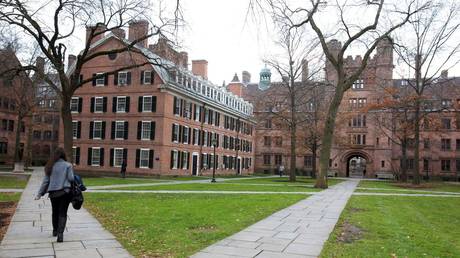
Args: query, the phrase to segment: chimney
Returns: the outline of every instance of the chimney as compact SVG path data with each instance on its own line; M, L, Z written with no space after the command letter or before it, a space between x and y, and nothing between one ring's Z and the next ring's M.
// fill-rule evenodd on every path
M68 64L67 69L68 69L74 64L76 60L76 56L71 54L68 56Z
M120 28L115 28L110 31L116 36L121 39L125 39L126 35L125 31L124 29L119 27Z
M307 81L309 76L308 61L305 59L303 59L302 62L302 82L306 82Z
M441 78L443 79L447 79L448 77L448 70L442 70L441 73Z
M136 45L146 48L147 48L148 38L145 38L148 34L149 24L147 20L138 20L140 21L135 21L130 23L129 25L128 38L131 42L139 39L144 38L144 39L138 42Z
M37 73L41 75L44 74L45 60L43 57L37 57L36 61Z
M179 53L180 57L180 65L186 69L188 70L188 53L184 51L183 51ZM206 77L207 75L207 66L206 68Z
M207 80L208 78L208 61L204 60L192 60L192 73L196 75L198 75Z
M247 71L243 71L242 74L242 83L246 85L250 83L251 79L251 74Z
M107 29L105 25L103 24L97 24L96 26L92 26L86 27L86 38L85 45L92 33L94 34L105 31ZM104 37L104 33L103 33L93 36L91 41L90 44L91 45L95 42L103 38Z

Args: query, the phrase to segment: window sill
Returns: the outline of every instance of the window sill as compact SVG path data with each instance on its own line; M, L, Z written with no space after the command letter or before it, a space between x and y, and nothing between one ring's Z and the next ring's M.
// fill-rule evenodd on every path
M100 165L98 164L91 164L92 167L100 167Z
M104 84L96 84L95 87L103 87L107 85Z

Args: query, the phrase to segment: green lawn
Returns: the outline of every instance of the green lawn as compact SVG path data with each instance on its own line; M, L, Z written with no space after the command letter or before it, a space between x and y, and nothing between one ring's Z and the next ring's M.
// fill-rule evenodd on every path
M282 185L277 186L265 185L261 185L241 184L235 181L235 184L229 183L230 181L225 182L207 183L192 183L182 184L162 185L140 186L123 187L122 185L112 189L133 190L182 190L205 191L259 191L282 192L316 192L322 190L305 185L296 185L292 186Z
M262 184L273 184L288 185L292 185L296 184L303 185L307 184L311 186L315 184L315 179L313 179L309 177L297 176L296 178L296 182L290 182L288 177L280 177L258 178L251 179L235 180L229 180L225 182L229 182L248 183L255 184L253 183ZM330 186L334 185L343 181L344 180L337 179L333 179L329 178L328 180L329 186Z
M104 227L111 231L130 252L137 257L187 257L217 241L237 232L279 210L305 198L305 195L272 195L268 196L262 195L215 195L159 194L129 194L87 193L85 206L103 223Z
M338 224L323 249L321 257L370 257L374 258L401 257L460 257L460 230L456 229L460 222L460 198L414 197L353 196L349 201L345 210L342 214ZM341 235L343 222L359 227L362 231L361 239L348 243L337 241L337 237Z
M1 175L0 176L0 188L13 188L18 189L25 188L26 185L28 181L28 176Z
M124 178L110 177L83 177L83 181L86 187L87 186L98 186L113 185L132 184L145 183L149 183L162 182L163 180L154 179L134 178L128 178L122 179Z
M0 193L0 202L7 202L12 201L16 202L19 201L21 194L22 193Z
M400 185L396 182L392 181L361 181L358 187L375 188L395 189L396 191L401 189L405 189L417 191L417 190L430 191L435 191L456 192L460 192L460 184L450 184L446 182L438 181L423 183L421 187L417 188L407 187ZM358 189L357 191L369 191L367 190L362 190ZM388 192L393 192L391 191L385 191Z

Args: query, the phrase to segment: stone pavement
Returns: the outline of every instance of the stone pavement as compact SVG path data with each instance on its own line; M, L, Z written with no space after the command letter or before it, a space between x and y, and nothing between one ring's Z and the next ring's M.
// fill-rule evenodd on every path
M348 180L333 186L326 190L316 193L310 197L299 202L289 207L277 212L268 217L233 235L206 248L191 257L195 258L254 257L264 257L283 258L318 257L326 240L327 240L348 200L359 182L359 180Z
M22 195L7 232L3 240L0 245L0 257L80 257L91 258L95 257L99 258L106 257L132 257L120 244L111 233L104 229L98 221L87 211L83 208L77 211L70 205L68 215L67 225L63 243L56 243L56 237L52 237L51 209L49 200L43 198L38 201L33 200L43 177L43 168L34 171Z

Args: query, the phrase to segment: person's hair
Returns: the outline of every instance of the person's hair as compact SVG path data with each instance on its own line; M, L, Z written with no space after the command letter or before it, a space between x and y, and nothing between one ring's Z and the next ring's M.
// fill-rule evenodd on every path
M50 158L45 166L45 174L48 176L50 176L52 172L52 169L55 163L60 159L67 161L66 155L64 149L60 147L58 147Z

